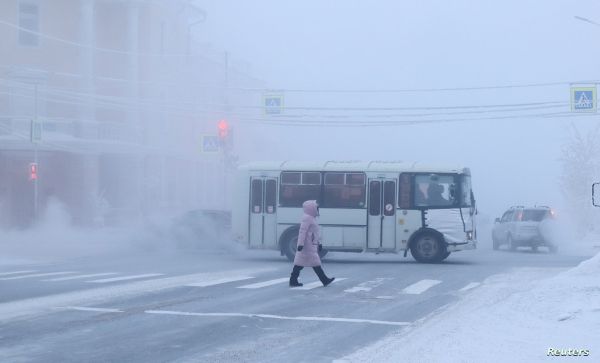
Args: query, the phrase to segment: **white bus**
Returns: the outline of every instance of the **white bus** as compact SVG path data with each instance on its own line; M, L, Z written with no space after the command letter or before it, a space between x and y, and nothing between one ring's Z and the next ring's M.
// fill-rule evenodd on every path
M459 167L436 167L404 162L344 162L338 161L316 162L297 162L287 161L254 163L241 166L237 172L232 213L232 231L235 239L255 249L277 249L291 261L295 255L299 224L303 213L301 204L307 200L317 200L320 208L320 223L324 256L328 251L343 252L403 252L406 258L408 250L418 262L435 263L444 260L452 252L476 248L475 205L469 168Z

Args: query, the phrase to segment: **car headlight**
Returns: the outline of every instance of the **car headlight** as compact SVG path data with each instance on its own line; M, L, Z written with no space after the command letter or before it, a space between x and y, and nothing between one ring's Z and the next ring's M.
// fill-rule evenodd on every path
M468 231L467 233L466 231L466 236L467 240L472 240L473 238L473 231Z

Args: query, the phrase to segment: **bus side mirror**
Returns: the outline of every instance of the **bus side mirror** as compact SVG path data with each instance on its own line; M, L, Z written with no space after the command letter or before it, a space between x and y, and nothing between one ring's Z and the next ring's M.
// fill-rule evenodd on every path
M600 207L600 183L593 183L592 186L592 200L593 206L598 207Z

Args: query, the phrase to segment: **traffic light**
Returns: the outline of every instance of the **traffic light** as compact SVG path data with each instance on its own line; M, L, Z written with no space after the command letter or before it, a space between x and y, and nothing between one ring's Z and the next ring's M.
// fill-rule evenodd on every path
M38 164L34 162L29 164L29 179L32 180L37 180L38 176Z
M218 135L221 146L225 152L230 152L233 147L233 131L226 119L223 119L218 122L217 127Z
M217 126L218 128L218 134L219 138L221 141L225 141L228 137L230 132L230 128L228 122L224 119L219 121Z

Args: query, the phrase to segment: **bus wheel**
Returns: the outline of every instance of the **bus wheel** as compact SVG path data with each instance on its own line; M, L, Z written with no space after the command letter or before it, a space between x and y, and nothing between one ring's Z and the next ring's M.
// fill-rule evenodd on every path
M436 263L440 262L450 254L446 250L442 242L438 237L431 233L424 233L417 238L412 244L410 248L412 256L417 261L423 263Z
M284 241L283 251L289 261L293 261L294 260L297 248L298 235L296 234L291 234L285 242Z

